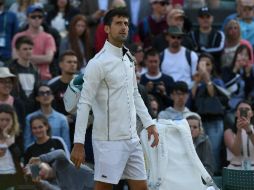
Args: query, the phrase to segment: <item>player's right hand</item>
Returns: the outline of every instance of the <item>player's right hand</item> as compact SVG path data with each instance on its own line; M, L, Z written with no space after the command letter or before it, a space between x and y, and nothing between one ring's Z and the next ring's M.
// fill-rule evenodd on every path
M80 165L85 163L85 155L84 144L78 143L74 143L74 144L71 154L71 158L70 158L72 162L73 162L76 167L76 168L80 168Z

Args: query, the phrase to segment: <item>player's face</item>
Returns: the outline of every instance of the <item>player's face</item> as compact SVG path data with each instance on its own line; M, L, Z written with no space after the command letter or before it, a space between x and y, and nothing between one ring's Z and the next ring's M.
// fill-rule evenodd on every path
M108 38L109 42L110 42L115 45L119 47L121 47L123 43L127 40L129 28L129 23L128 18L120 16L114 16L112 22L110 26L106 25L105 28L106 33L108 34Z

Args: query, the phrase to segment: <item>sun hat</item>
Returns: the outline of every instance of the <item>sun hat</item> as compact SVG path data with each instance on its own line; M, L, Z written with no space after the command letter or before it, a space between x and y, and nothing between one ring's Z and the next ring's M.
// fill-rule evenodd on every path
M0 67L0 78L11 78L9 77L13 78L17 77L16 76L10 72L9 68L7 67Z

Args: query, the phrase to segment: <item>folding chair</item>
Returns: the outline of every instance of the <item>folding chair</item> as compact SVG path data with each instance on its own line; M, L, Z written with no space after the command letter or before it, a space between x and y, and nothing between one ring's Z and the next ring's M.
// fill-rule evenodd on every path
M254 190L254 171L252 170L237 170L225 168L223 168L222 177L222 190Z

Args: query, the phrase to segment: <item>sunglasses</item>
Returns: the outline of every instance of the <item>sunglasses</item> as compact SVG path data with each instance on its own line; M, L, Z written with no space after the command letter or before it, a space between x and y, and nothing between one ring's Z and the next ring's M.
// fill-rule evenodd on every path
M41 19L44 17L41 15L31 15L30 18L33 19L37 19L35 18Z
M181 40L182 38L182 36L169 36L173 39L176 39Z
M49 89L48 91L39 91L38 94L40 96L48 96L52 95L52 93Z

